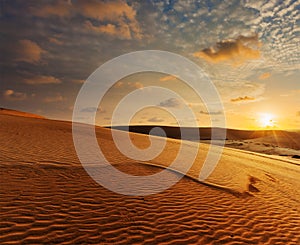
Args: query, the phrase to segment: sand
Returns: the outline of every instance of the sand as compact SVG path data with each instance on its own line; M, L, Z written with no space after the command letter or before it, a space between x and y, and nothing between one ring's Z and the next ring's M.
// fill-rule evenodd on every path
M100 244L300 244L300 166L296 160L278 159L270 156L233 149L225 148L220 162L210 177L203 183L196 180L207 152L209 145L200 143L200 149L195 162L187 176L182 178L177 184L163 192L145 197L127 196L112 192L99 185L85 172L76 155L72 140L71 122L67 122L2 114L0 116L0 179L1 183L0 208L1 219L0 244L91 244L95 243ZM165 151L155 159L146 163L137 162L124 156L113 146L110 129L96 128L100 146L115 167L127 173L138 175L150 175L169 165L174 158L181 142L174 139L168 139ZM149 143L148 136L131 133L131 138L138 147L145 148ZM177 171L169 171L166 182L178 175ZM199 143L187 142L190 147L197 147ZM156 188L154 184L148 188Z
M300 130L295 130L293 131L268 129L264 130L245 130L231 129L215 128L216 133L215 138L211 143L211 137L212 128L208 127L202 127L198 128L201 141L203 143L223 144L220 140L226 140L225 143L226 147L267 154L271 155L284 156L291 158L296 155L300 156ZM181 139L181 131L179 127L161 126L164 130L167 137L177 139ZM130 126L129 131L145 134L149 134L150 130L157 126ZM185 128L185 139L191 141L199 142L199 136L195 136L195 128L189 128ZM114 126L113 129L126 130L126 127L122 126ZM162 136L158 131L155 135Z
M12 109L0 108L0 116L1 114L4 115L10 115L26 117L45 119L45 117L35 114L21 111L13 110Z

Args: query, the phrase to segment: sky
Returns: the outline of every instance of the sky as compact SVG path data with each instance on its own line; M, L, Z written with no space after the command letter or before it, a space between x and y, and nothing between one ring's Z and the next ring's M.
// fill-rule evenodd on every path
M178 54L194 62L205 72L216 88L223 104L222 111L208 111L206 105L184 82L172 74L164 74L156 72L147 72L131 75L118 81L109 89L98 107L85 108L83 112L97 112L96 123L100 125L110 125L113 114L119 102L131 92L136 91L141 92L140 101L134 101L135 105L141 103L152 97L160 100L156 106L148 107L136 112L131 118L130 124L179 125L191 126L194 119L184 115L185 105L192 109L196 117L196 121L199 126L211 126L224 112L227 128L252 129L274 128L279 129L300 129L300 123L300 24L300 0L261 0L223 1L219 0L181 1L98 1L94 0L42 1L0 0L0 48L1 52L0 67L0 107L25 111L42 115L49 118L71 121L75 100L83 84L96 69L107 61L130 52L146 50L161 50ZM163 92L155 93L148 86L159 86L176 92L181 96L172 96ZM118 124L126 123L122 116L126 111L116 115ZM133 104L129 101L124 107L130 108Z

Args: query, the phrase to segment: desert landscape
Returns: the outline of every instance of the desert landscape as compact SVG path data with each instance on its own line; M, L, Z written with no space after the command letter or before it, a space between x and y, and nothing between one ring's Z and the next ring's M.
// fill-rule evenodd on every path
M218 166L205 182L199 182L197 177L209 146L202 143L195 162L187 174L177 184L163 192L147 196L125 196L109 191L95 182L85 171L77 157L72 140L71 122L51 120L20 113L1 109L0 114L1 150L0 162L1 166L1 217L0 240L1 244L79 244L245 244L300 244L300 185L299 181L300 171L300 162L296 159L278 159L272 156L225 148ZM135 175L150 175L158 172L169 165L175 155L181 142L177 139L168 139L165 150L156 158L149 162L137 162L124 157L113 144L110 129L96 127L96 134L101 148L112 164L121 171ZM131 132L131 138L138 147L147 147L148 136ZM164 181L168 182L176 175L180 174L180 169L172 169ZM189 147L195 147L196 143L192 143ZM149 188L156 188L154 183Z
M300 245L300 50L299 46L300 0L279 1L257 0L224 1L216 0L27 0L0 0L0 245L37 244L54 245L58 244L145 245L225 244L234 245L241 244Z

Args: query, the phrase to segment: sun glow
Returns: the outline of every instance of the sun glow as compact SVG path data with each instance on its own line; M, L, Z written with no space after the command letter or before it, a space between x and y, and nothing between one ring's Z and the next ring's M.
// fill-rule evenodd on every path
M269 113L261 113L259 116L259 121L258 119L259 126L265 128L274 127L276 122L275 120L275 116Z

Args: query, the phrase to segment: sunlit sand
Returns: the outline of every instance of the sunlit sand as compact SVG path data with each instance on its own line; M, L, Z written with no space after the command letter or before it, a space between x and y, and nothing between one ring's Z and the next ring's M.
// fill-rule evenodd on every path
M220 162L214 171L206 181L200 183L197 178L208 149L208 144L200 144L200 150L192 168L177 184L161 193L144 197L126 196L109 191L96 183L85 171L78 160L72 141L71 123L38 118L8 115L3 110L0 114L1 148L0 162L1 170L1 217L0 240L2 244L54 244L58 243L71 244L81 243L86 244L159 244L225 243L234 244L297 244L300 240L300 181L300 167L296 160L292 162L287 159L280 160L270 156L233 149L225 148ZM133 175L150 175L158 172L169 165L175 156L181 140L168 139L165 151L155 159L146 163L137 162L124 157L114 146L111 136L111 130L98 127L96 131L100 147L114 166L120 170ZM148 143L148 136L132 133L131 137L137 146L146 147ZM180 167L167 175L166 182L180 173ZM198 143L189 143L191 148ZM155 183L147 188L156 188Z

